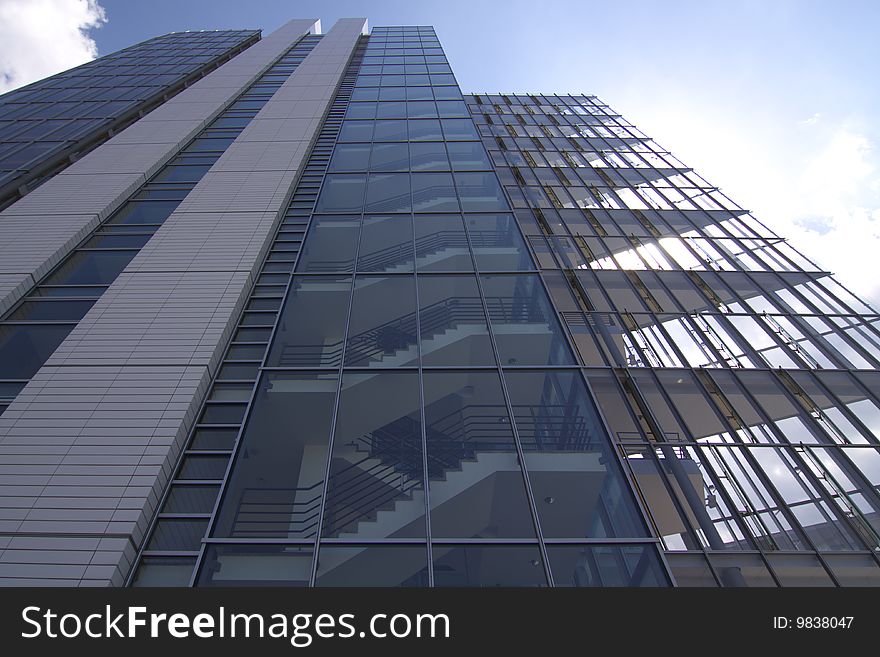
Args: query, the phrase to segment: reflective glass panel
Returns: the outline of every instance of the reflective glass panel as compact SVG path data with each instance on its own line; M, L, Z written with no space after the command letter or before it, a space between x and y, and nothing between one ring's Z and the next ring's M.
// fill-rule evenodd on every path
M549 537L582 537L601 538L646 535L628 486L617 464L598 416L579 371L521 371L507 370L505 376L543 533Z
M467 212L478 212L485 211L490 212L508 210L508 205L503 192L494 173L455 173L455 180L463 210Z
M286 303L281 313L272 347L267 362L270 366L285 367L318 366L336 366L341 362L344 331L350 303L351 277L315 276L294 277Z
M547 545L547 551L555 586L560 587L655 587L668 585L667 579L654 548L650 546L601 546Z
M354 174L328 174L325 178L323 187L316 205L315 212L360 212L363 206L366 183L366 176Z
M439 271L473 271L473 265L466 235L460 215L425 215L416 217L414 222L417 269L422 272Z
M297 270L303 272L352 272L354 267L360 229L360 218L343 216L319 216L314 218L298 261Z
M35 374L72 330L74 325L0 325L0 379L29 379Z
M446 276L421 276L418 280L422 361L424 365L491 365L495 363L483 306L474 277L470 275L450 275Z
M419 399L418 372L387 372L374 373L348 372L344 374L331 459L322 531L322 536L358 540L385 538L412 538L425 536L422 444Z
M329 166L329 171L365 171L368 166L370 151L370 146L367 144L338 144L335 149L334 154Z
M318 568L315 585L321 587L339 586L345 587L428 587L427 549L425 545L376 545L358 546L322 545L319 553Z
M44 284L57 285L79 285L108 284L113 282L137 253L134 249L129 251L76 251L46 280Z
M308 586L313 562L313 548L309 546L283 545L211 545L207 549L198 578L198 586L269 586L302 587Z
M493 371L425 371L424 387L432 536L448 538L527 538L536 536L509 418L497 373Z
M465 215L465 222L478 268L483 271L501 271L534 270L535 266L531 258L514 217L508 214L483 214L481 215Z
M432 548L433 554L435 587L541 587L548 586L540 554L537 545L471 545L455 546L434 544Z
M253 411L242 435L240 448L232 468L218 514L214 535L233 537L271 537L304 538L316 535L323 488L333 409L337 386L337 373L314 373L270 372L263 376L253 403Z
M412 219L405 215L391 215L389 216L364 216L357 270L367 272L412 271L414 258L413 247Z
M393 367L415 364L418 358L416 328L414 282L411 277L392 277L358 276L356 280L344 364L351 365Z
M375 212L379 213L390 212L409 212L411 208L411 202L409 174L403 173L391 173L387 174L370 174L369 183L364 208L366 212Z
M497 344L502 365L537 365L574 363L553 308L537 275L483 275L481 280L489 312L490 323Z
M409 167L408 145L405 143L395 144L397 143L379 144L372 144L371 151L370 167L371 171L406 171Z

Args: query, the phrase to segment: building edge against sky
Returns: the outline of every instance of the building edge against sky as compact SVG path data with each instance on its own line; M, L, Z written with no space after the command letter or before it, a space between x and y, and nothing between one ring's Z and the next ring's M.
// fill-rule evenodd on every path
M9 403L0 418L0 583L11 585L736 586L879 585L880 337L877 312L594 96L462 94L432 27L366 28L366 19L341 19L323 36L314 19L294 20L254 43L253 33L184 33L149 50L153 70L112 71L113 55L0 98L0 176L11 181L37 171L0 215L0 394ZM40 158L79 150L85 154L39 185ZM107 121L129 121L137 110L145 115L117 132ZM194 69L177 47L204 63Z

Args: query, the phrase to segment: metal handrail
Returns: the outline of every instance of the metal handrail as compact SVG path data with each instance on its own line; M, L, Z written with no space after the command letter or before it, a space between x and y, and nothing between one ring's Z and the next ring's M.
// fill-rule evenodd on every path
M362 444L367 446L366 456L331 472L327 482L328 502L324 526L329 534L338 534L351 524L374 519L378 511L389 508L405 497L410 499L413 491L423 486L421 475L421 445L406 446L408 435L414 435L416 420L405 417L356 439L355 448ZM506 417L506 405L471 405L447 414L432 423L428 429L429 451L427 455L429 480L443 480L449 471L461 468L462 462L475 459L479 452L514 451L512 437L501 440L476 440L472 438L482 425L491 433L496 433L497 417ZM246 534L248 524L266 525L266 519L245 519L240 516L271 515L281 508L284 515L283 528L286 532L294 525L297 532L307 535L318 526L317 514L311 512L317 505L320 509L321 492L305 500L292 499L303 491L310 491L324 485L322 481L301 489L247 489L243 493L233 525L233 535ZM568 412L574 405L532 406L514 406L515 419L524 418L529 421L517 423L521 430L530 425L535 427L534 434L556 435L560 424L567 425L566 435L575 437L556 449L573 449L588 443L592 434L587 419ZM245 502L248 492L266 494L269 490L286 498L280 501ZM400 450L380 446L388 441L411 451L412 458L401 457ZM472 415L472 411L482 411L488 409L497 413ZM248 510L248 504L259 504L262 510ZM543 441L536 437L534 444L541 448ZM561 416L548 415L548 411L561 412ZM304 514L311 514L301 520L294 517ZM435 427L448 425L444 432ZM406 465L417 457L419 462ZM367 461L377 461L366 467Z
M428 339L464 323L485 323L486 319L481 300L476 297L461 297L442 300L423 308L418 312L412 312L350 337L345 354L354 354L348 362L369 361L381 355L392 355L416 343L416 331L421 330L422 340ZM320 357L321 364L338 365L343 352L344 339L332 343L305 345L284 345L278 365L288 367L313 364L316 356ZM538 323L547 322L547 318L542 309L512 301L506 297L487 297L486 301L489 312L489 317L500 323L514 321L521 323Z

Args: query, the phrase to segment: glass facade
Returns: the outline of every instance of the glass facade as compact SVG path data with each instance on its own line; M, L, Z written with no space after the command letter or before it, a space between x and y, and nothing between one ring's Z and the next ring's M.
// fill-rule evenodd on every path
M261 33L253 30L223 30L173 33L154 38L0 96L0 209L10 204L138 118L258 40Z
M612 441L649 512L653 534L660 538L674 581L681 586L783 586L880 585L877 557L880 547L877 367L880 362L879 315L807 258L594 96L470 95L465 99L552 297L552 301L610 429Z
M880 586L880 314L595 96L463 95L432 27L378 28L360 37L275 233L128 578L131 586L374 586L447 587ZM0 396L10 400L320 38L306 37L0 321Z

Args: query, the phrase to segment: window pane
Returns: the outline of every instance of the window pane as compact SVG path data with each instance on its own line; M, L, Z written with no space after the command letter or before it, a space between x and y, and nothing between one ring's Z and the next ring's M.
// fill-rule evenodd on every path
M332 216L314 217L312 225L309 229L297 267L297 271L314 272L352 272L354 267L360 229L360 217Z
M345 365L364 365L394 367L417 363L414 286L412 277L391 277L357 276L345 357Z
M364 193L366 182L366 176L353 174L328 174L325 178L324 184L316 206L316 212L360 212L364 202Z
M338 141L343 142L367 142L371 141L373 130L373 121L344 121L340 130Z
M418 378L418 372L391 372L375 373L344 373L328 482L322 536L358 540L385 538L412 538L425 536L422 444Z
M470 140L479 141L479 135L472 120L468 118L466 119L441 119L443 130L446 140L453 141Z
M219 511L215 535L233 537L271 537L304 538L316 535L319 509L321 501L333 408L337 385L336 373L312 373L270 372L263 377L253 403L253 412L242 434L241 443Z
M28 300L21 304L7 319L14 321L36 320L41 321L49 320L58 321L79 321L94 304L94 300Z
M402 87L385 87L380 90L379 95L379 99L385 101L403 101L406 97L406 89ZM404 112L405 110L405 104L404 106Z
M112 225L121 224L129 225L136 224L162 224L180 203L175 200L168 201L130 201L118 211L108 223Z
M219 486L209 485L173 485L162 512L169 513L211 513L219 490Z
M357 171L361 172L367 169L370 151L370 146L366 144L340 144L336 146L329 168L330 171L340 171L344 170Z
M76 251L44 283L53 285L77 285L108 284L113 282L139 251Z
M654 548L647 546L589 546L547 545L547 551L555 586L560 587L655 587L668 585L667 579Z
M412 119L429 118L437 118L437 111L435 103L432 101L411 101L407 103L408 117Z
M376 112L376 103L370 102L354 102L349 104L345 117L347 119L371 119L375 118Z
M358 89L354 89L351 96L351 101L365 101L376 100L378 97L378 89L372 88L360 88Z
M411 207L409 174L370 174L365 206L365 211L381 213L388 212L409 212Z
M412 271L414 258L413 249L412 219L405 215L369 216L364 217L358 264L358 271L376 272L391 271L399 272Z
M403 120L377 120L376 122L373 140L377 142L382 141L407 141L407 122Z
M421 276L418 281L419 289L421 348L424 365L495 365L483 306L474 277L467 275L451 275L447 276Z
M410 141L442 141L443 137L439 121L434 119L423 119L419 120L408 120L409 134Z
M430 87L409 87L406 91L407 100L432 100L434 96Z
M213 455L209 454L196 456L192 455L186 456L182 464L178 477L183 480L219 480L223 478L228 464L228 455Z
M450 169L447 157L445 145L441 142L426 142L422 143L410 143L410 162L411 170L416 171L429 171L438 170L445 171Z
M127 227L119 226L114 226L108 230L114 230L113 233L100 232L94 235L84 244L84 248L142 248L147 242L152 234L147 228L142 234L132 233L123 233L115 232L120 228L127 229Z
M351 288L351 277L309 276L294 277L288 298L280 316L274 341L267 362L270 366L283 367L319 366L338 366L341 360L344 329L348 312Z
M473 266L461 215L416 216L414 223L416 246L417 267L419 271L473 271Z
M315 585L321 587L334 586L351 587L428 587L427 549L425 545L392 545L346 546L322 545L319 556L317 576Z
M191 450L232 450L239 431L238 428L200 428L195 431L193 441L190 447Z
M312 546L256 545L213 545L208 547L203 564L198 577L198 586L269 586L302 587L308 586L313 562L313 550Z
M580 374L575 371L518 371L508 370L505 376L543 533L547 536L564 538L583 537L599 538L644 536L645 532L627 483L619 469L600 420Z
M438 112L441 117L470 117L465 102L461 101L441 101L437 103Z
M487 154L483 146L480 142L463 142L459 143L451 143L447 144L448 151L453 170L460 171L487 170L492 170L492 166Z
M512 215L504 214L486 214L484 215L466 215L465 219L470 240L479 269L486 271L500 271L533 270L535 267L524 242L517 224Z
M455 86L446 86L444 87L434 87L434 95L437 100L445 99L462 99L462 94Z
M448 173L413 173L412 178L413 212L454 212L459 210L458 201L452 181L452 176Z
M130 586L134 587L183 587L188 586L196 560L196 557L144 557L140 562L136 577Z
M523 476L497 372L463 371L429 371L424 373L425 410L428 456L432 536L447 538L497 537L506 538L528 538L536 536L524 485Z
M484 275L481 280L489 311L490 324L496 340L502 365L572 364L573 360L556 316L537 275L488 276Z
M432 548L434 564L434 578L436 587L497 587L501 586L522 587L543 587L547 584L540 554L537 546L529 545L505 546L482 545L452 546L434 544Z
M378 104L377 117L381 119L385 118L402 119L406 118L406 102L383 102Z
M148 550L167 551L195 551L199 549L208 524L208 519L175 519L165 518L159 520L156 525L151 539L147 547Z
M195 166L191 165L187 166L167 166L158 173L151 181L155 183L162 182L168 183L173 182L194 183L199 181L210 168L211 165L205 165Z
M409 167L408 145L405 142L400 144L373 144L370 165L371 171L406 171Z
M73 328L73 325L0 325L0 379L30 379L42 366Z
M463 210L475 212L484 211L502 211L510 209L494 173L455 173L455 181Z

